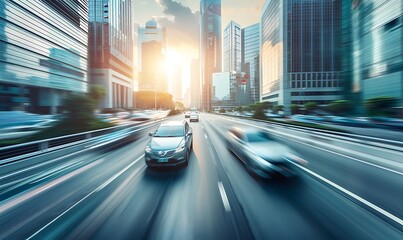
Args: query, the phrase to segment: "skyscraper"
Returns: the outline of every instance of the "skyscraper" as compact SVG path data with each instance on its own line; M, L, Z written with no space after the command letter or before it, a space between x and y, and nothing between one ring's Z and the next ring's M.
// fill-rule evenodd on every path
M141 48L142 55L141 56L141 61L143 64L142 70L139 76L139 90L144 91L161 91L162 89L166 90L166 79L165 74L158 70L157 71L158 66L163 65L164 59L163 48L161 42L153 41L148 42L143 42Z
M146 91L168 91L166 72L164 70L164 65L166 49L166 32L165 28L158 27L157 22L153 19L147 22L144 28L140 27L139 30L138 40L139 52L138 50L139 58L139 90Z
M363 103L367 100L376 97L392 97L398 99L398 107L403 108L403 27L403 3L399 0L384 1L378 0L369 0L367 1L343 1L343 78L347 80L344 85L348 87L347 91L348 95L358 102L356 111L364 112Z
M339 53L341 45L341 0L328 1L314 0L310 1L298 0L289 0L285 1L275 0L267 0L261 12L261 63L260 67L261 75L261 101L269 101L275 104L284 105L287 114L291 104L302 104L313 101L319 104L326 104L334 100L339 99L341 94L340 79L341 62Z
M223 69L224 72L241 71L241 29L240 25L233 21L231 21L224 30L224 38L223 42L224 54L223 59L224 57L223 64L224 64Z
M261 24L257 23L242 29L242 35L241 33L242 38L241 43L242 41L242 72L246 72L246 79L250 89L250 98L253 103L260 101L259 92L260 94L260 77L259 66L260 56L259 58L260 52L260 25Z
M155 41L157 42L161 42L163 51L165 51L166 47L166 29L163 27L159 27L157 23L154 19L150 19L152 20L147 21L145 27L139 27L138 30L138 44L139 48L138 52L139 62L139 71L142 71L142 62L141 64L142 53L141 49L142 43L147 42Z
M212 74L215 72L221 72L222 68L222 57L221 46L222 42L221 29L221 0L200 0L200 7L201 20L200 25L200 57L202 89L202 108L205 110L211 110L212 90Z
M181 102L183 101L182 84L182 69L180 65L176 65L174 68L172 83L172 94L174 101Z
M105 99L101 105L104 108L131 108L133 103L132 96L133 91L134 65L134 32L133 9L133 0L122 1L118 0L90 0L90 35L89 39L90 67L90 79L92 83L102 85L106 90L107 94Z
M190 93L190 107L196 107L198 110L201 106L201 93L200 70L200 62L198 59L194 59L191 63L191 74Z
M56 113L62 111L62 100L69 92L82 93L87 92L87 59L88 17L88 1L73 1L67 0L53 1L49 0L35 1L0 1L0 110L26 110L37 113Z

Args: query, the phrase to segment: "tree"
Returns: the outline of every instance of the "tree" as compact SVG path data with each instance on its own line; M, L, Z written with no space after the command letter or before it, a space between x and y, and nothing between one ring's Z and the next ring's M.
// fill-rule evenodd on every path
M70 125L80 129L84 129L88 128L95 119L93 112L94 110L94 102L88 95L80 94L71 94L64 100L64 105L67 111L67 117L66 122Z
M277 113L280 111L283 111L284 110L284 106L282 105L277 105L275 106L274 107L274 112Z
M381 97L377 97L366 100L364 104L368 115L373 116L388 116L392 115L392 107L396 104L397 100L396 98L387 96L379 96Z
M295 104L293 104L290 106L291 114L297 114L298 113L300 109L299 105Z
M106 89L100 85L94 84L92 85L90 85L89 94L89 95L94 102L95 106L98 106L102 101L106 95Z
M225 113L226 112L225 109L221 109L220 108L219 113Z
M241 106L239 106L234 109L239 112L243 112L244 110L245 109Z
M345 100L338 100L331 102L328 107L329 111L337 115L347 115L347 113L351 112L352 108L352 104L351 101Z
M177 102L173 103L175 104L175 109L180 110L184 110L185 108L183 103L181 102Z
M315 102L308 102L304 104L304 106L307 112L311 112L317 109L318 107L317 103Z
M255 111L253 115L253 118L258 119L265 120L266 118L265 111L267 108L269 104L263 103L258 103L256 107Z

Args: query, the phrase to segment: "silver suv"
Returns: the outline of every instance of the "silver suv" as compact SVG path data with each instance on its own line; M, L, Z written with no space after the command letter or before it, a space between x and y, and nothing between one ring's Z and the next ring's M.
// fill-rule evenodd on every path
M151 132L149 135L153 137L147 144L145 148L145 161L148 166L152 167L163 166L167 166L188 165L190 153L192 148L192 130L186 120L181 121L171 121L162 123L155 132Z

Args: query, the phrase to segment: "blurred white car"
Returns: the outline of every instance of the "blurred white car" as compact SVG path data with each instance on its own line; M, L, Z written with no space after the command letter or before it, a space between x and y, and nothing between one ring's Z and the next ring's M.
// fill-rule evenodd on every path
M293 169L293 166L290 161L305 165L306 161L296 156L294 152L288 147L276 141L267 133L258 129L233 127L229 131L226 140L228 149L236 155L254 175L264 178L271 178L278 175L289 177L293 176L295 173Z
M191 113L190 116L190 122L199 122L199 115L196 113Z

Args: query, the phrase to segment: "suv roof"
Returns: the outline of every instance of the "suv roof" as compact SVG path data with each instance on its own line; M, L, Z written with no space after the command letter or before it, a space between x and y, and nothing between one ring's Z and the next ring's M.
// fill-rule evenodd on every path
M169 121L161 123L161 126L178 126L185 125L183 124L187 121L185 120L181 120L179 121Z

